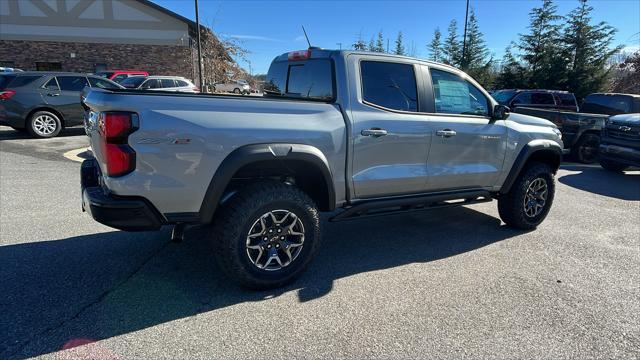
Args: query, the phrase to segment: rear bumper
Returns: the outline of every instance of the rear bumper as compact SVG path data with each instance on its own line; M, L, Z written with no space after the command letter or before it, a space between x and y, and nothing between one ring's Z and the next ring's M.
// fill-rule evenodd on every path
M635 149L633 148L614 145L601 144L599 149L601 158L607 159L632 166L640 166L640 149Z
M81 168L82 209L87 212L97 221L105 225L118 229L128 231L141 231L156 230L160 228L163 223L162 218L158 212L146 199L139 197L122 197L111 194L104 190L99 184L100 172L98 165L94 159L88 159L83 162Z

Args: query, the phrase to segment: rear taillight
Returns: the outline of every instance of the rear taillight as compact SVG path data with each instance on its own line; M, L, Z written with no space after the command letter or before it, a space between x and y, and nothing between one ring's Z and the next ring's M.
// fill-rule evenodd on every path
M138 129L138 117L136 113L122 112L105 112L100 114L99 125L99 132L102 138L102 151L105 159L107 171L107 175L111 177L117 177L125 175L133 171L136 165L136 153L128 144L128 136L133 132Z
M11 98L12 96L16 94L16 91L12 90L3 90L5 91L0 91L0 100L7 100Z

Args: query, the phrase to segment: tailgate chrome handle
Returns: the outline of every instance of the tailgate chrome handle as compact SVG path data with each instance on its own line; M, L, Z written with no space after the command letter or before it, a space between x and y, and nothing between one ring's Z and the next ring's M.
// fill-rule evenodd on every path
M379 137L384 136L388 134L387 130L379 128L373 128L369 129L364 129L361 131L361 135L366 136Z
M436 131L436 135L439 136L447 138L450 137L454 136L457 134L456 131L448 129L443 129L445 130L440 130Z

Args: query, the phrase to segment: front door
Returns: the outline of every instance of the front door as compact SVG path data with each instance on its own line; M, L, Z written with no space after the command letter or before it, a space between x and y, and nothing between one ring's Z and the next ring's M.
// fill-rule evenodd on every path
M491 102L476 86L456 74L443 70L431 68L430 72L435 101L435 114L429 118L432 125L433 137L427 165L428 171L428 191L436 191L475 188L487 188L495 185L501 171L506 151L507 131L502 120L494 122L489 119Z
M399 62L371 61L361 61L357 58L351 60L351 69L358 75L360 94L352 101L351 112L353 123L352 135L354 140L353 147L352 180L355 196L360 199L404 194L419 193L425 191L427 171L426 162L431 135L428 115L419 113L419 82L415 65Z

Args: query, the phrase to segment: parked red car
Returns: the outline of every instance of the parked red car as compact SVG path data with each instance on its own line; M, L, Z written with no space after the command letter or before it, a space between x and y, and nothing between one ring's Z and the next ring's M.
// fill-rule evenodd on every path
M123 80L129 77L138 76L149 76L149 73L145 71L131 70L105 70L107 71L98 72L96 75L104 77L117 83L119 83Z

